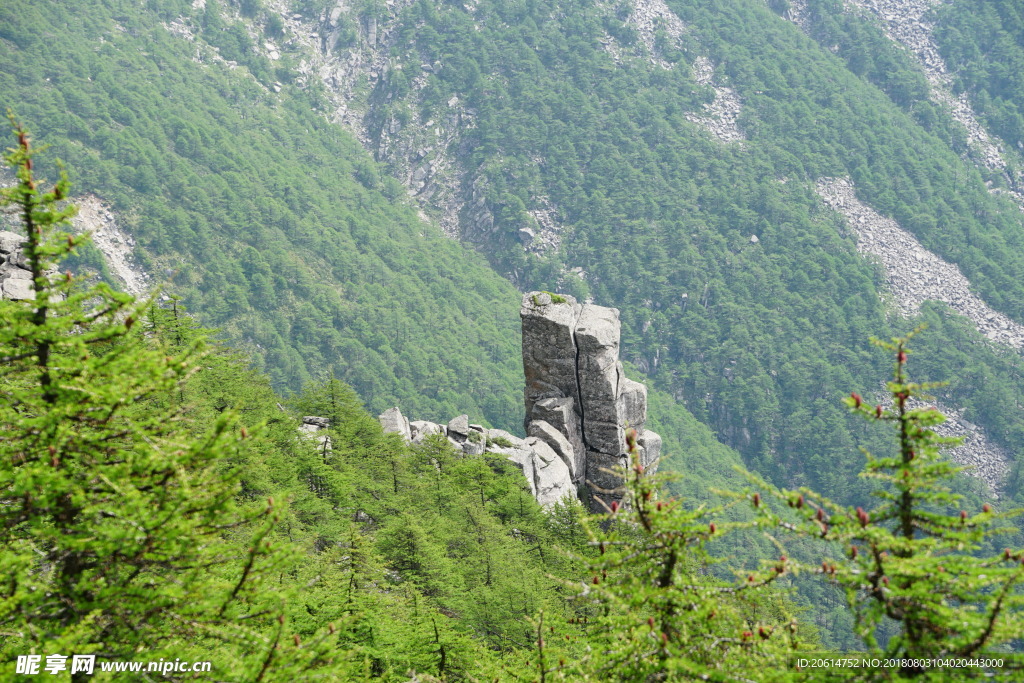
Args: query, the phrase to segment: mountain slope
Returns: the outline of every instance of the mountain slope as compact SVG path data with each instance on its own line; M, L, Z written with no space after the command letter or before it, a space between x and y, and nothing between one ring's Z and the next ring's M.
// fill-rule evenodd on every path
M516 292L476 255L442 236L401 203L402 187L381 175L356 142L314 113L312 96L297 90L279 95L245 68L231 66L207 46L178 39L160 21L191 9L187 3L161 3L159 12L116 1L104 3L5 3L0 58L0 97L69 163L76 192L92 192L111 204L124 227L137 239L143 265L210 324L218 326L261 359L278 386L295 388L313 376L332 372L354 384L374 410L398 403L431 417L466 411L508 427L519 422Z
M453 234L480 245L494 267L522 287L557 289L623 308L625 353L762 472L831 489L849 485L843 472L857 471L856 443L871 443L835 406L839 395L882 374L868 352L868 336L910 329L916 322L900 318L881 269L858 254L853 232L814 192L820 178L849 177L861 201L914 235L924 248L961 268L975 296L1017 325L1024 321L1024 228L1015 204L985 187L1007 180L964 159L970 136L944 109L928 100L929 81L909 57L868 20L844 13L841 3L812 2L819 34L840 40L824 46L754 0L506 3L482 0L469 6L426 2L373 5L332 2L320 16L311 6L295 24L321 33L328 48L311 57L311 75L323 75L333 114L359 132L367 146ZM976 347L967 362L948 353L955 340L939 329L925 337L928 376L954 380L942 397L1015 453L1024 449L1020 358L1012 350L985 344L979 332L968 333ZM983 386L972 379L1009 363L1011 376ZM1009 399L993 409L984 394L993 390ZM332 22L348 27L337 42Z

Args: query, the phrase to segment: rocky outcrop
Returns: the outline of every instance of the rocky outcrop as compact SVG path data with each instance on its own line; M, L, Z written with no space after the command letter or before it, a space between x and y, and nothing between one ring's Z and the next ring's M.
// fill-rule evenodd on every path
M330 426L330 420L326 418L314 416L305 416L298 430L302 436L316 442L318 451L325 457L331 453L332 449L332 444L331 437L325 432Z
M615 501L622 503L621 478L614 469L628 464L625 429L636 428L642 464L652 472L656 469L662 440L656 433L646 429L646 387L625 377L619 358L620 327L618 310L589 304L581 304L571 297L533 291L524 296L521 308L525 386L526 431L552 447L566 465L576 487L589 492L591 508L598 511ZM552 430L558 431L559 439L550 434Z
M385 432L399 434L409 443L420 444L433 435L444 436L452 447L468 456L478 456L488 452L503 456L521 470L531 494L542 506L550 506L564 500L578 498L572 474L572 448L564 437L550 425L545 429L539 426L528 438L522 439L500 429L490 429L469 422L468 414L459 415L444 425L427 421L409 421L397 407L385 411L378 418Z
M13 300L35 300L34 286L27 256L23 250L24 237L18 233L0 230L0 299ZM50 276L54 275L57 271L56 267L51 267L45 273ZM62 295L51 294L51 299L62 299Z
M24 239L21 235L7 231L0 231L0 299L19 300L34 299L34 293L32 285L32 274L27 268L27 264L22 247Z
M521 470L532 494L545 507L582 495L593 511L602 511L613 502L623 503L622 480L616 469L628 465L626 428L637 429L640 460L649 473L656 471L662 443L660 436L646 428L647 387L625 377L619 358L620 328L618 309L578 303L574 298L535 291L524 296L521 309L525 387L525 440L501 430L470 423L468 415L459 415L444 425L426 421L408 421L396 406L378 416L384 432L399 434L408 442L421 443L432 435L444 436L452 446L467 455L479 455L487 452L503 455Z
M387 433L396 433L400 434L407 440L411 440L412 436L409 420L403 416L398 407L392 407L377 417L383 429Z

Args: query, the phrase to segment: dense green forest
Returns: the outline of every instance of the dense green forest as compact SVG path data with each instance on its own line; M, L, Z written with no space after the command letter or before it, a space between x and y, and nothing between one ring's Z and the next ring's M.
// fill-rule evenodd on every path
M314 98L298 91L280 99L250 72L272 80L274 74L232 68L222 61L194 62L194 46L170 34L160 22L191 10L189 3L54 3L6 2L0 5L0 100L36 125L41 141L51 144L72 170L76 191L95 193L113 205L144 248L145 267L210 324L249 349L279 387L296 388L313 377L338 376L354 386L376 411L394 405L435 420L464 410L509 428L518 422L515 292L478 257L421 223L401 200L405 190L380 172L351 137L329 125L314 109Z
M799 658L822 650L818 634L792 596L793 578L802 572L847 588L864 646L873 654L914 662L923 657L985 655L1020 634L1024 552L1008 549L982 560L999 523L1017 513L995 513L990 506L954 513L960 500L944 489L954 470L938 453L934 409L907 409L907 401L928 388L906 378L906 339L895 340L894 409L872 408L853 392L847 404L870 421L897 426L900 456L875 459L867 466L889 499L856 511L808 490L782 490L750 477L745 490L723 494L714 507L671 495L641 467L635 429L625 433L633 466L622 471L629 506L589 517L575 500L540 509L517 468L497 454L464 455L438 435L416 446L383 431L350 387L334 378L308 385L285 405L249 359L209 338L175 302L161 307L55 271L52 267L87 240L57 231L72 214L66 177L50 186L35 178L30 134L20 128L9 160L19 167L18 184L2 196L23 218L22 266L32 275L35 299L0 301L0 562L7 578L0 589L0 651L6 678L32 680L42 665L61 680L112 679L111 662L171 663L160 675L173 680L195 680L179 663L210 662L217 680L552 680L803 679ZM822 557L820 569L790 556L778 540L747 556L734 543L759 531L769 538L788 530L791 544ZM98 669L76 674L56 651L95 657ZM300 433L298 416L311 413L330 420L326 431ZM921 671L911 662L877 676L913 677ZM740 522L730 510L738 505L749 511ZM944 564L960 584L942 580Z
M525 288L564 289L623 309L625 348L630 360L759 471L781 482L806 482L859 500L864 494L850 446L872 438L834 406L843 387L879 374L865 341L870 335L913 324L889 318L878 295L883 281L811 191L818 177L850 175L865 201L916 234L926 247L959 265L988 304L1020 320L1024 230L1016 210L985 191L984 179L956 156L964 141L953 123L926 100L922 78L876 29L823 3L814 5L816 39L840 46L834 56L760 4L733 0L712 5L669 3L688 28L675 49L663 49L674 69L652 65L631 29L627 4L610 16L601 5L573 4L556 13L552 2L478 3L474 9L420 2L401 10L391 67L368 94L368 120L426 120L456 93L475 112L474 127L464 132L462 165L480 170L499 230L484 250L492 265ZM323 119L324 94L318 83L292 84L299 51L272 62L255 49L260 35L284 31L265 5L103 4L76 13L73 3L49 4L4 4L2 92L75 169L77 186L112 203L142 245L147 265L202 318L254 354L279 387L296 388L311 377L336 376L353 385L373 411L399 404L406 413L437 420L464 411L514 430L519 422L513 290L475 255L419 221L400 186L343 131ZM925 339L932 375L955 378L943 397L1012 453L1024 446L1020 364L1017 355L991 348L936 309L928 314L938 332ZM685 117L713 95L687 67L703 54L742 99L743 144L722 144ZM524 252L516 236L541 196L557 205L564 235L560 251L540 257ZM414 65L444 63L418 90L409 87ZM617 65L600 42L607 33L628 48ZM350 41L359 22L385 7L350 7ZM197 33L188 41L165 26L182 20ZM324 8L314 3L296 6L314 20ZM585 279L564 272L581 266ZM66 40L46 39L59 28Z
M939 24L936 35L943 57L955 75L957 88L969 94L977 111L981 112L991 130L1012 146L1024 149L1024 47L1024 15L1019 4L1005 0L983 0L979 2L953 2L940 6L936 11Z

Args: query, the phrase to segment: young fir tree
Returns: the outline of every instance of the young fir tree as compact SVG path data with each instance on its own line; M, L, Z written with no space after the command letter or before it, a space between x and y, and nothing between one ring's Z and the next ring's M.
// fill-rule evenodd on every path
M689 508L679 499L661 500L657 494L664 478L645 475L637 453L635 430L626 431L633 464L630 472L623 472L627 502L623 507L613 504L609 514L590 518L585 525L596 554L583 560L587 578L576 597L583 615L572 621L592 648L583 657L574 657L571 634L567 641L536 642L543 678L583 677L589 680L628 680L645 681L695 679L718 680L783 680L795 654L813 644L811 635L792 615L792 607L776 586L791 570L791 562L784 554L757 570L740 572L735 581L715 578L710 568L716 563L705 545L746 527L751 523L720 521L724 508Z
M17 655L94 654L100 660L211 660L217 678L247 680L290 678L311 667L329 667L325 641L303 646L286 632L283 590L263 589L266 577L275 576L288 557L283 548L275 550L267 540L276 512L273 501L246 515L236 504L237 477L217 465L243 446L246 436L227 412L203 430L184 423L184 408L168 401L195 368L199 351L195 345L174 354L140 331L146 305L100 284L82 290L71 276L56 275L56 264L87 238L58 231L75 212L63 203L70 187L64 175L47 191L34 176L34 155L28 133L11 118L19 143L4 156L17 170L17 186L2 191L2 206L14 208L24 229L23 262L31 274L35 298L23 301L0 301L0 552L0 658L6 667Z
M1007 549L991 557L980 554L996 535L1011 530L996 525L1021 514L1020 510L995 511L989 503L974 512L960 509L961 496L951 493L946 484L962 468L952 465L938 450L942 445L959 443L959 439L940 437L932 428L946 419L934 407L916 407L938 383L916 383L908 380L907 365L911 334L888 342L872 341L895 356L894 376L887 386L893 406L870 405L856 392L844 400L851 410L869 420L894 426L899 444L895 456L878 458L865 451L868 460L862 476L878 482L878 504L868 509L841 506L806 488L789 492L758 483L793 510L795 514L780 515L770 510L755 492L752 499L766 525L784 527L810 537L823 539L845 552L846 557L827 557L816 571L843 587L855 619L856 631L873 656L902 662L897 674L904 677L942 673L920 663L933 658L977 657L1024 635L1024 593L1024 552ZM897 633L885 642L879 637L886 619L898 624ZM879 671L878 678L888 678L891 672Z

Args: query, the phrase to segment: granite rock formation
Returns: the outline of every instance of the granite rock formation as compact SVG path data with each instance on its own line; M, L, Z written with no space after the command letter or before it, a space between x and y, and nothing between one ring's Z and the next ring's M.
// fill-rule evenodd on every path
M316 442L318 451L326 458L332 451L332 444L331 437L325 432L330 426L330 420L324 417L310 416L304 416L299 431L302 436Z
M526 409L525 430L551 446L567 465L574 484L579 490L589 490L591 508L597 512L614 501L622 503L621 478L613 471L615 467L627 465L625 430L632 427L637 430L641 462L648 471L656 470L662 438L646 428L646 386L625 377L619 358L620 327L618 310L590 304L581 304L571 297L533 291L525 295L522 302L523 358L526 383L524 396ZM561 440L550 435L551 430L557 432Z
M32 275L28 267L22 247L25 238L16 233L5 231L0 231L0 299L17 300L35 299L32 282Z
M382 413L378 418L385 432L400 434L406 441L417 444L434 435L444 436L453 447L467 455L480 455L487 452L504 456L521 470L531 493L542 506L550 506L564 499L576 499L577 493L566 454L572 450L567 441L553 426L543 430L539 428L525 440L500 429L489 429L477 424L471 424L467 415L456 416L446 425L420 420L408 421L396 407Z
M524 295L521 312L523 339L522 346L525 380L525 440L500 429L490 429L469 422L468 415L458 415L445 425L422 420L409 421L396 406L377 417L385 432L400 434L407 442L418 443L433 435L445 436L453 447L470 456L488 452L504 456L521 470L532 494L541 505L548 506L565 499L582 498L593 511L602 511L613 502L623 503L622 481L614 469L628 464L625 430L633 427L637 432L641 462L649 473L656 471L662 438L646 428L647 387L625 377L619 358L620 326L618 309L578 303L571 297L535 292Z

